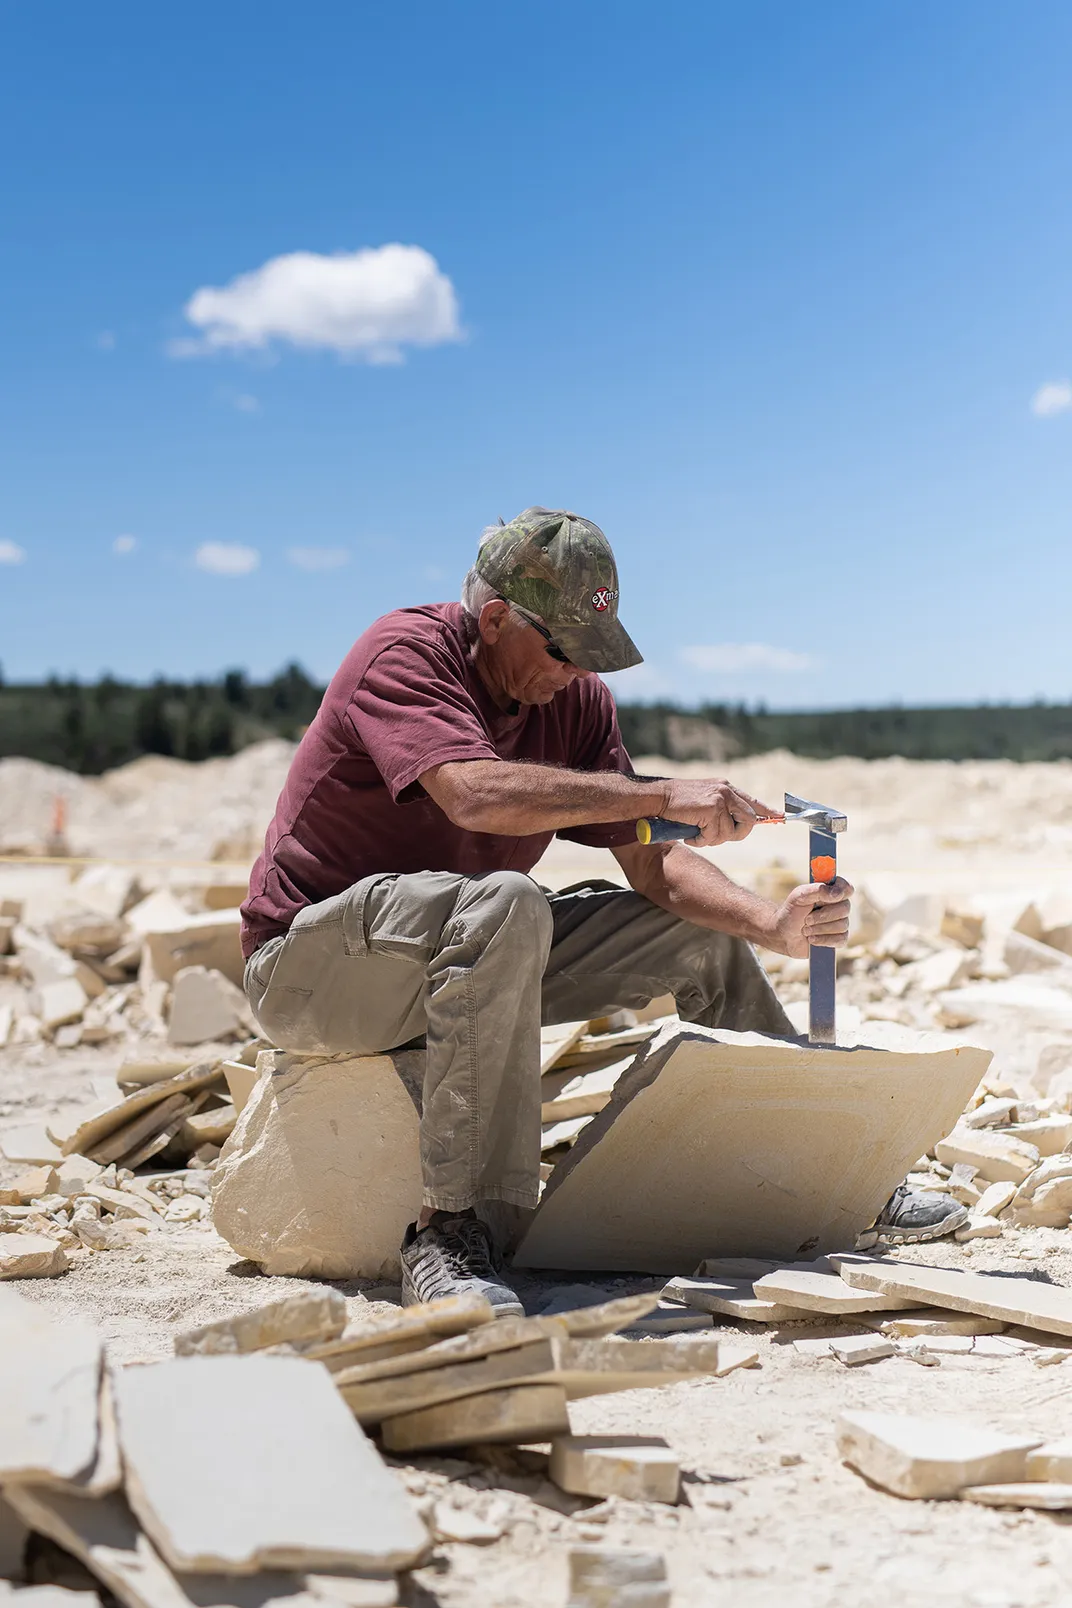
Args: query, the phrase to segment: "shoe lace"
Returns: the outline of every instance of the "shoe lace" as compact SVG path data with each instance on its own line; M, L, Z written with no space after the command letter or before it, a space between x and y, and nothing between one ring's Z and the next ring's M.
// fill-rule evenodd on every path
M479 1220L457 1220L442 1235L443 1248L458 1274L493 1280L497 1272L487 1227Z

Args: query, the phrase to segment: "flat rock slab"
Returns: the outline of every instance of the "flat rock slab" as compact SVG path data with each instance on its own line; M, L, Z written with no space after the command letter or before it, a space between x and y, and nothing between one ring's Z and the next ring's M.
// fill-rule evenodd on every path
M1028 1454L1025 1471L1027 1479L1031 1481L1072 1482L1072 1438L1045 1443Z
M969 1487L960 1492L961 1499L992 1507L1061 1511L1072 1509L1072 1484L1063 1483L1008 1482Z
M324 1368L300 1359L253 1357L194 1357L121 1371L115 1381L118 1423L130 1503L169 1566L182 1571L248 1574L263 1568L307 1570L405 1568L426 1548L427 1534L404 1489L353 1420Z
M667 1026L644 1048L616 1085L609 1105L591 1120L555 1169L514 1260L519 1266L689 1274L703 1258L741 1255L795 1261L848 1245L869 1225L916 1158L951 1128L989 1064L990 1052L883 1024L876 1027L875 1045L834 1050L750 1034Z
M283 1343L298 1344L329 1341L341 1336L347 1321L346 1300L338 1291L305 1291L232 1318L220 1320L175 1336L174 1347L177 1355L245 1354Z
M444 1339L460 1337L491 1324L495 1318L494 1310L484 1298L473 1292L420 1304L403 1310L397 1319L360 1332L342 1335L338 1339L315 1344L307 1353L308 1357L323 1362L333 1374L347 1368L423 1350ZM499 1320L497 1327L500 1331L505 1320Z
M772 1324L809 1318L813 1313L800 1307L756 1297L752 1281L711 1278L698 1279L681 1277L670 1280L662 1291L665 1297L701 1311L747 1321Z
M917 1306L925 1304L978 1314L1011 1324L1072 1337L1072 1290L1025 1278L976 1273L864 1257L833 1256L843 1278L854 1287L910 1298Z
M400 1244L407 1224L417 1216L422 1195L418 1142L419 1115L415 1101L423 1074L423 1051L364 1057L311 1057L264 1051L258 1060L259 1079L241 1112L216 1169L212 1211L214 1227L236 1251L260 1264L268 1274L333 1278L398 1276Z
M102 1361L100 1335L75 1319L53 1324L39 1309L11 1295L0 1308L0 1483L26 1480L51 1484L74 1481L91 1470L97 1458Z
M129 1129L143 1118L151 1124L146 1115L152 1108L179 1095L188 1096L212 1084L219 1078L218 1062L212 1059L195 1063L179 1073L140 1090L118 1103L87 1117L65 1135L59 1126L54 1135L65 1157L74 1153L100 1159L94 1152L107 1148L106 1141L112 1136Z
M93 1502L27 1485L13 1492L13 1505L30 1528L51 1539L81 1561L125 1608L271 1608L322 1608L323 1599L298 1575L268 1571L253 1577L194 1574L180 1576L172 1573L141 1528L121 1494ZM387 1596L387 1603L397 1601L397 1596Z
M520 1444L550 1440L570 1433L565 1391L557 1385L538 1384L493 1391L398 1416L384 1421L381 1432L385 1448L394 1453L444 1449L480 1443Z
M957 1314L913 1307L891 1318L876 1315L874 1323L867 1323L868 1327L881 1329L884 1334L901 1338L924 1338L934 1336L989 1336L999 1334L1006 1326L1003 1322L969 1313Z
M566 1436L552 1442L548 1477L562 1489L576 1495L603 1498L610 1497L675 1504L678 1500L680 1483L680 1464L666 1441L660 1438L632 1436Z
M920 1499L948 1499L956 1496L967 1486L1023 1480L1027 1454L1040 1443L1038 1437L1012 1436L975 1424L941 1416L923 1417L868 1411L846 1411L837 1421L837 1444L840 1457L872 1483L902 1497Z
M856 1289L846 1284L828 1260L821 1259L816 1262L789 1267L764 1276L754 1282L753 1290L757 1298L783 1303L787 1306L828 1315L850 1315L866 1312L904 1310L916 1304L908 1299Z

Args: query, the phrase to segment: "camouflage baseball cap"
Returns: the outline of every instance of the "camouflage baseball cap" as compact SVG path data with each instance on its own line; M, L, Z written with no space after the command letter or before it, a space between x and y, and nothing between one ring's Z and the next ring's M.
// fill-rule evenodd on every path
M600 672L619 670L641 663L643 658L617 618L619 589L616 565L610 545L597 525L570 512L531 506L508 523L488 532L482 541L475 566L479 574L506 600L541 619L564 654L581 669Z

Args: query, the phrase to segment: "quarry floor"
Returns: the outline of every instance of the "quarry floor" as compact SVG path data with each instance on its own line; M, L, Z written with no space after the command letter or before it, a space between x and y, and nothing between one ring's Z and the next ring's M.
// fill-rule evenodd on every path
M992 1511L967 1504L903 1501L872 1488L838 1461L834 1436L838 1413L851 1407L954 1415L1051 1438L1072 1432L1072 1363L1042 1368L1025 1356L997 1360L947 1356L934 1368L899 1356L853 1369L796 1353L790 1341L818 1331L806 1324L769 1332L761 1326L726 1323L716 1331L732 1344L755 1346L761 1365L720 1378L584 1401L570 1407L575 1432L662 1434L679 1455L685 1472L684 1501L675 1508L621 1501L599 1504L565 1495L519 1462L505 1471L452 1458L423 1458L399 1470L417 1499L437 1498L497 1519L504 1532L492 1545L445 1544L411 1582L409 1600L426 1608L524 1608L565 1603L567 1551L577 1543L657 1550L667 1557L676 1606L792 1604L817 1608L895 1601L907 1608L1031 1608L1068 1603L1072 1573L1072 1521L1057 1515ZM250 1308L293 1290L296 1281L266 1278L236 1256L207 1225L192 1224L150 1237L144 1248L82 1255L62 1279L20 1282L20 1292L55 1312L86 1314L100 1327L116 1362L167 1356L176 1330ZM114 1071L114 1053L88 1049L59 1052L41 1045L0 1052L0 1112L9 1117L53 1116L84 1097L87 1081ZM1014 1273L1072 1285L1072 1253L1068 1231L1036 1229L965 1247L948 1242L912 1250L911 1260ZM388 1312L399 1299L396 1287L341 1285L354 1319ZM538 1311L558 1283L580 1283L577 1273L554 1277L515 1276L528 1311ZM653 1287L656 1281L597 1275L587 1281L615 1295Z

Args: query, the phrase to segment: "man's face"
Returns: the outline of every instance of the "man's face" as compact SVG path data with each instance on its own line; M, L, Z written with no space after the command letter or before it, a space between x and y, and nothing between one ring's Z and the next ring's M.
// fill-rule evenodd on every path
M553 646L536 626L504 602L496 601L485 605L480 614L480 630L487 666L495 681L509 699L524 705L546 704L575 680L590 673L555 657Z

